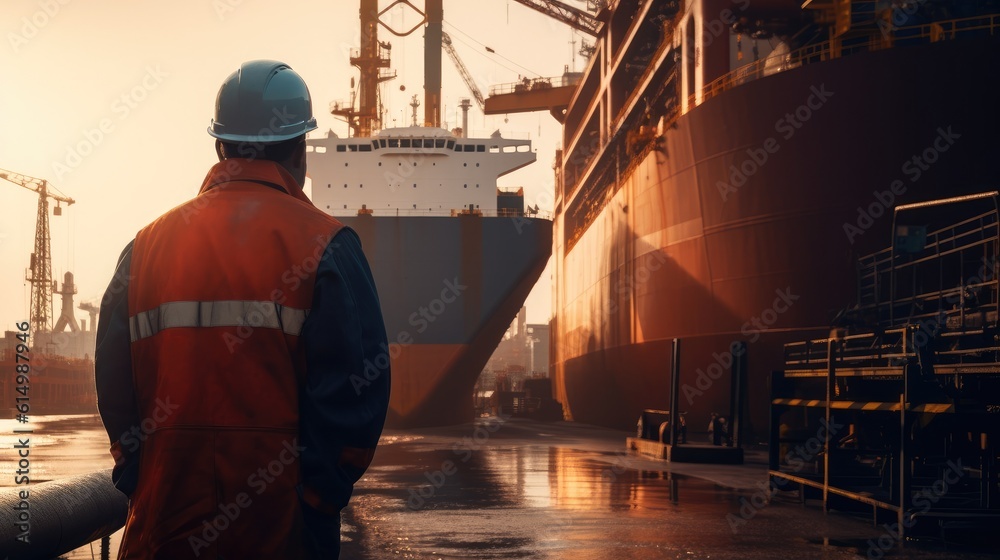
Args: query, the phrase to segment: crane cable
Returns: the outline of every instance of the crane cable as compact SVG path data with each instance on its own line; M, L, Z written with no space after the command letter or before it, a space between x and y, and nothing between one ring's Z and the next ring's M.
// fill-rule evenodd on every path
M461 34L498 57L503 59L520 68L526 72L540 78L541 74L533 71L498 53L492 48L484 44L476 39L465 33L460 29L445 20L444 23L448 25L449 29ZM473 49L473 51L489 59L487 56L464 41L454 36L452 37ZM492 60L501 66L512 72L518 73L517 71L503 64Z

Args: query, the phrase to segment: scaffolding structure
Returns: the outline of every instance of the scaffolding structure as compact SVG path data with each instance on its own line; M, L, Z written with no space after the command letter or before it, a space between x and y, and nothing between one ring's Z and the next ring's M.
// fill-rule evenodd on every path
M944 531L1000 521L1000 446L1000 333L997 314L1000 282L998 192L899 206L894 210L892 246L858 260L859 305L842 315L829 338L785 345L785 370L772 374L769 474L774 489L797 490L801 499L820 498L824 509L870 511L875 521L894 516L899 537L916 530Z

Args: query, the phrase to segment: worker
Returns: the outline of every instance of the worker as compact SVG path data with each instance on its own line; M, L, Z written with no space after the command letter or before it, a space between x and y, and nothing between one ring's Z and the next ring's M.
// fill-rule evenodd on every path
M141 229L119 258L116 274L102 301L95 361L99 409L111 442L114 485L131 499L119 559L173 558L258 559L338 558L340 542L340 513L372 459L388 407L390 371L386 334L373 278L356 233L314 206L302 191L306 172L305 133L317 128L306 83L286 63L260 60L245 63L221 84L210 129L220 162L211 168L197 195Z

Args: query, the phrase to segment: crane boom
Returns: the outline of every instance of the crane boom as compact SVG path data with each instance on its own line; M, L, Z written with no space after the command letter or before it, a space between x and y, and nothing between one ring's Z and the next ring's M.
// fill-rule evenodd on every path
M45 180L2 169L0 169L0 178L39 194L34 251L31 256L29 271L26 274L26 280L31 284L30 321L31 328L35 333L51 331L51 314L53 285L51 267L51 256L48 214L48 202L50 198L60 203L71 205L76 202L71 198L49 192L51 185ZM55 211L56 215L61 215L61 208L57 205Z
M466 85L476 100L481 110L485 109L485 99L482 93L476 84L470 72L459 57L457 52L454 47L450 35L442 30L442 42L443 46L459 72Z
M556 0L514 0L523 5L543 13L580 31L596 37L602 22L588 12Z
M52 186L45 180L2 169L0 169L0 178L23 187L34 192L39 193L45 192L47 197L70 205L76 202L71 198L56 194L48 193L48 189Z

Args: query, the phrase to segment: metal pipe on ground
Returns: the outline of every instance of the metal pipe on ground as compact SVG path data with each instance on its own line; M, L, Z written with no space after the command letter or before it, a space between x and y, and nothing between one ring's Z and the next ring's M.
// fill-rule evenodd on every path
M2 517L13 521L0 524L0 557L16 560L51 559L113 533L123 526L126 519L128 503L127 497L114 487L111 478L111 470L107 469L73 477L26 486L0 489L0 511L11 512Z

